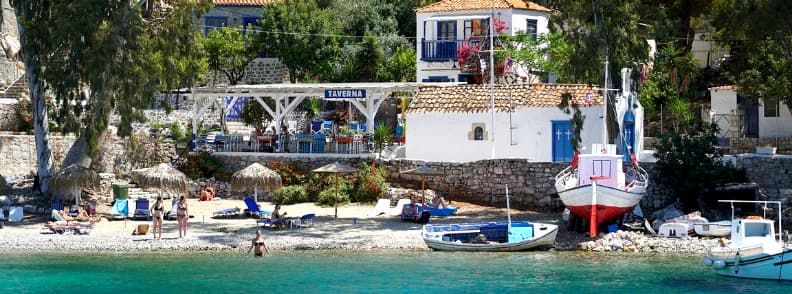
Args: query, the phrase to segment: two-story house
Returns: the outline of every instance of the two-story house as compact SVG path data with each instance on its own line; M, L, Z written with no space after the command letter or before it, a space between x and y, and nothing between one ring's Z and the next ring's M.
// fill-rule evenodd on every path
M548 18L552 10L530 1L514 0L444 0L416 9L417 33L417 82L467 82L471 77L460 71L458 62L458 49L468 45L478 46L481 42L485 42L490 28L489 22L494 19L506 29L501 33L512 34L522 31L532 34L535 39L537 35L548 33Z
M244 31L250 25L256 25L262 14L262 6L268 4L272 3L276 0L213 0L214 7L203 16L202 23L204 34L208 33L212 29L222 27L242 27Z

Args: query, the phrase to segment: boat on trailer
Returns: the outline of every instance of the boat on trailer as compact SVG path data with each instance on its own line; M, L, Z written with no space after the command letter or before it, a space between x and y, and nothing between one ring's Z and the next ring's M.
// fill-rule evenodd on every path
M423 226L422 236L428 247L435 250L450 251L482 251L486 252L505 251L521 251L554 245L558 229L558 225L523 221L511 221L509 203L508 186L506 190L507 222L462 223L456 224L428 224Z
M742 219L734 219L734 203L752 203L761 204L765 207L769 204L778 204L778 232L782 232L781 227L781 201L754 201L720 200L718 202L726 202L731 204L732 210L731 241L727 244L723 238L721 246L711 248L703 261L705 265L712 268L716 274L731 277L756 279L792 281L792 246L784 243L781 235L776 235L775 222L764 217L752 216Z

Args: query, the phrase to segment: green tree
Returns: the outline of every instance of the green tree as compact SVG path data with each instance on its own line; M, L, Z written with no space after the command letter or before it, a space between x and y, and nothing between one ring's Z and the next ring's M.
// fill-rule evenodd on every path
M201 42L206 53L208 68L214 73L212 84L216 83L216 77L218 73L224 74L230 85L236 85L241 82L245 75L245 69L250 62L257 57L257 46L255 46L251 34L243 34L239 29L224 27L223 28L211 30L205 38L202 38Z
M665 187L671 190L673 196L679 199L688 209L693 210L699 206L699 198L704 191L729 183L742 182L748 181L745 171L736 169L730 162L721 160L722 152L714 148L718 140L717 135L718 129L716 124L691 130L691 135L668 133L660 137L660 143L655 154L657 160L654 171L654 177L658 185Z
M333 74L338 57L341 51L339 37L341 30L341 23L337 16L331 14L329 9L323 9L318 6L315 0L284 0L276 3L264 6L260 23L260 33L256 35L260 46L282 61L288 67L291 82L308 78L315 78L319 80L325 80Z
M395 14L398 26L398 34L401 36L412 37L416 36L416 17L415 9L421 7L437 2L439 0L395 0L393 3ZM410 39L413 43L414 47L416 41L421 41L419 40Z
M206 11L210 4L183 0L169 2L175 9L169 11L160 9L143 11L138 5L125 2L101 2L85 0L65 1L32 1L16 0L12 2L17 18L22 49L22 59L25 64L34 109L38 170L42 193L48 193L48 177L52 170L52 159L48 144L48 119L44 90L51 91L59 102L62 116L82 118L84 128L79 130L80 136L70 150L63 165L78 164L89 167L101 148L111 114L116 109L120 115L119 135L129 135L132 121L144 121L145 117L140 110L153 103L154 95L164 85L180 84L170 80L182 78L174 74L162 74L169 69L160 64L157 57L176 54L194 46L191 38L182 36L190 33L191 22L169 21L173 17L190 19ZM167 42L154 42L164 38Z
M572 53L565 37L560 33L545 34L538 36L537 40L533 40L533 36L525 31L518 31L512 36L507 36L503 37L507 56L511 57L516 65L514 67L521 67L531 72L558 73L563 70L563 66L569 63ZM528 80L529 83L537 83L537 80Z
M379 75L382 81L405 82L415 81L416 75L416 53L414 48L407 45L403 45L397 47L387 60L385 64L380 70L382 71Z

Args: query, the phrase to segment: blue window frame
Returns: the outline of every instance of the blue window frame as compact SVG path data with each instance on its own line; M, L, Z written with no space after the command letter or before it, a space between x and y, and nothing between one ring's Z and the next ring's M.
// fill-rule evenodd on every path
M242 25L243 29L242 30L242 34L245 35L246 33L246 31L249 25L254 27L258 26L258 20L261 18L257 17L243 17L242 20Z
M211 30L223 27L226 27L228 24L227 17L221 16L206 16L205 19L205 35L209 35L208 34Z
M528 34L531 36L531 40L536 41L538 38L537 33L538 35L538 23L536 19L527 19L526 32Z

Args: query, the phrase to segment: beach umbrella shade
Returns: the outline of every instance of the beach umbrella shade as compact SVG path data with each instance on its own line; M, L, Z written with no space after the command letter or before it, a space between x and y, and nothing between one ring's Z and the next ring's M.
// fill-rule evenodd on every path
M428 167L425 165L420 166L420 167L400 172L402 173L400 174L417 175L421 177L421 188L422 204L425 199L424 192L425 194L425 176L433 176L444 175L443 173Z
M96 172L88 168L78 165L70 165L62 169L51 177L49 184L50 191L51 191L56 195L66 195L75 194L75 205L79 206L79 199L82 188L95 188L99 186L100 178Z
M242 192L252 189L254 192L255 201L258 202L257 193L260 190L266 192L274 191L282 186L282 178L278 173L258 163L253 163L247 167L234 173L231 178L231 187L233 192Z
M170 192L181 193L179 192L186 193L187 189L187 177L180 171L166 163L162 163L158 165L141 171L137 179L139 185L144 188L158 188L161 194L163 190Z
M335 174L335 187L335 218L337 218L337 214L338 194L339 185L338 174L353 173L359 169L352 167L337 162L333 162L335 163L328 164L313 170L313 172L322 173L331 173Z

